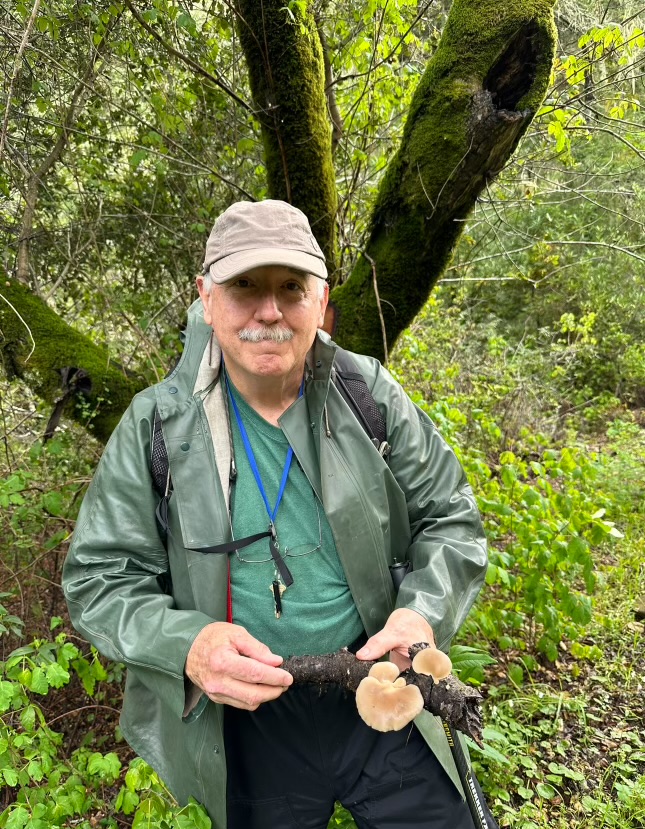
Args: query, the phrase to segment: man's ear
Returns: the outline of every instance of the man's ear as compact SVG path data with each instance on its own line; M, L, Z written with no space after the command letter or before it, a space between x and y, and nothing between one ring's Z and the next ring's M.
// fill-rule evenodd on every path
M329 284L325 281L324 289L324 293L321 299L321 307L320 314L318 322L318 328L324 328L325 322L325 313L327 306L329 298Z
M212 319L210 298L210 294L207 293L204 287L204 277L200 275L196 277L196 283L197 287L203 307L203 314L205 322L210 325L212 324Z

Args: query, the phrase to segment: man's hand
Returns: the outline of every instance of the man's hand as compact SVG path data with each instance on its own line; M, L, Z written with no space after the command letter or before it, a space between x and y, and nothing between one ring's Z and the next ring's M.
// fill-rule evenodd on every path
M400 608L393 611L382 630L370 638L365 645L356 654L357 658L365 660L377 660L389 651L391 661L402 671L410 667L411 662L408 656L408 646L421 642L427 642L434 646L434 637L432 627L420 614L415 611L404 608Z
M206 693L211 700L245 710L256 710L260 704L278 698L293 682L292 675L278 667L283 661L282 657L272 653L268 647L253 637L242 626L216 621L203 628L193 642L186 661L185 672L188 678Z

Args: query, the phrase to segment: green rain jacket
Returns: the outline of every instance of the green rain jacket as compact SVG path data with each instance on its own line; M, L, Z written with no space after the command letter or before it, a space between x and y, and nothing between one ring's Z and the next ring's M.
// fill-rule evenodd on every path
M226 765L222 729L222 707L199 695L184 679L185 660L195 637L209 622L226 620L227 556L204 554L190 550L231 540L228 500L229 448L226 408L219 383L219 349L197 301L190 309L185 347L180 362L168 378L136 396L111 437L83 503L64 570L63 585L74 626L107 657L128 666L121 722L123 733L133 749L155 769L181 804L192 796L205 805L216 829L226 828ZM386 465L331 380L336 346L320 331L313 349L304 395L288 408L279 421L304 472L324 506L353 598L368 636L380 631L394 607L408 607L420 613L432 625L438 647L446 650L473 603L484 580L487 562L485 543L477 506L460 464L433 425L375 359L352 355L386 418L391 454ZM174 489L169 506L170 533L164 542L154 516L159 499L151 481L151 441L155 409L160 411ZM463 793L440 720L423 711L415 722L457 788ZM395 597L388 566L394 560L410 559L413 567Z

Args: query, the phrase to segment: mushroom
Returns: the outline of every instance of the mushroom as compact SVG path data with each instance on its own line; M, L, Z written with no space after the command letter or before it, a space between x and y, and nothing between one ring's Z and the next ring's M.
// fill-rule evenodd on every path
M413 720L423 709L424 703L420 689L413 685L407 685L404 678L398 676L399 671L392 663L378 663L370 669L369 675L360 682L356 692L356 701L358 712L365 723L376 730L383 732L400 730Z
M400 671L394 663L390 662L376 662L371 668L368 675L382 681L394 682L399 676Z
M417 674L430 675L437 682L449 676L452 669L452 665L451 661L447 655L436 648L425 648L416 655L412 661L412 668Z

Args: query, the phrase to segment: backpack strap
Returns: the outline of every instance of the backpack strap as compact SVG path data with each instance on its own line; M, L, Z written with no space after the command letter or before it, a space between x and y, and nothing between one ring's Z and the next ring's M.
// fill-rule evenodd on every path
M390 452L390 447L387 441L387 430L386 421L377 404L363 376L359 371L354 360L348 352L339 347L336 352L334 360L335 372L334 381L336 386L381 456L387 459Z
M151 453L151 475L155 491L162 497L169 498L172 488L172 483L170 475L168 454L163 434L161 418L158 409L155 408Z

